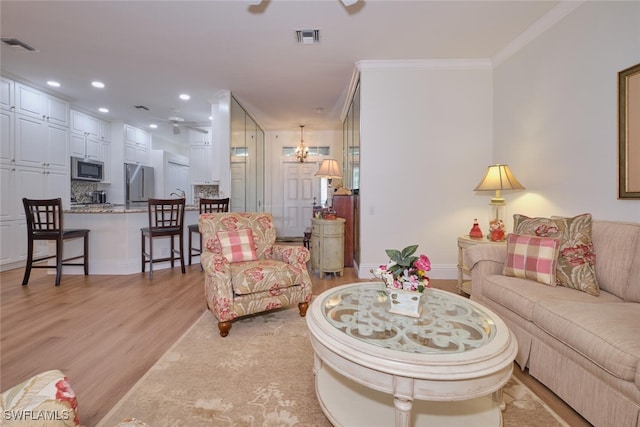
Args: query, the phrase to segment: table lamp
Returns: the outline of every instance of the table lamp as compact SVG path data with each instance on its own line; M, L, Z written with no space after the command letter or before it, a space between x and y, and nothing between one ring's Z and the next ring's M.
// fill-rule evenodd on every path
M330 205L328 201L332 198L331 189L332 178L342 178L342 174L339 166L337 160L333 159L326 159L322 161L322 162L318 170L314 175L321 178L327 178L328 186L328 191L327 204Z
M492 198L490 204L491 210L490 225L491 230L502 222L504 228L504 221L506 202L501 196L501 190L525 189L513 175L508 165L499 164L495 164L488 167L484 176L480 182L473 191L495 191L495 197ZM493 239L489 233L488 237Z

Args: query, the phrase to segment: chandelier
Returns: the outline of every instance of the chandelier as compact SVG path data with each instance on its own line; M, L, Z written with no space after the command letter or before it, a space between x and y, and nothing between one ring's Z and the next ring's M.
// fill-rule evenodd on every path
M302 163L305 161L308 155L309 149L305 146L303 136L303 131L304 125L300 125L301 131L301 139L300 143L296 148L294 153L299 162Z

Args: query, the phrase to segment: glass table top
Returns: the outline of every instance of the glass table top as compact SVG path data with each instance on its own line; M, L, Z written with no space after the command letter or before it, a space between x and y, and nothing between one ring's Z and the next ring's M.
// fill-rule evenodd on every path
M459 353L482 347L496 336L496 325L490 315L464 298L447 292L430 288L425 290L421 298L422 309L421 316L417 318L390 313L387 309L389 304L383 283L365 283L326 292L321 305L322 314L332 326L347 335L370 344L389 349L412 353L430 354Z

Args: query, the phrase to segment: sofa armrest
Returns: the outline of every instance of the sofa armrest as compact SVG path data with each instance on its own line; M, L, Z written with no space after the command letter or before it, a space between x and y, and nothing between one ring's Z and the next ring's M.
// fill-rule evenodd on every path
M302 246L282 245L274 244L272 247L272 252L273 259L279 260L291 265L299 264L301 266L306 266L306 264L310 258L310 252L306 247Z
M482 302L484 298L482 291L482 285L486 276L498 274L502 274L507 252L505 246L486 244L480 244L469 247L465 250L464 257L464 263L471 272L471 299Z

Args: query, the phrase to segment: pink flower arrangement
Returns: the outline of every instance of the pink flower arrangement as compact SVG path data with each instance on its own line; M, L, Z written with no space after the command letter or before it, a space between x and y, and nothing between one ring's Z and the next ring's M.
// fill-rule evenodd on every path
M426 255L414 256L419 245L413 245L405 248L401 251L391 249L385 250L390 260L388 264L382 265L376 270L371 270L371 273L377 278L381 278L388 288L400 289L418 292L422 292L427 288L431 287L427 272L431 270L431 263L429 259Z

